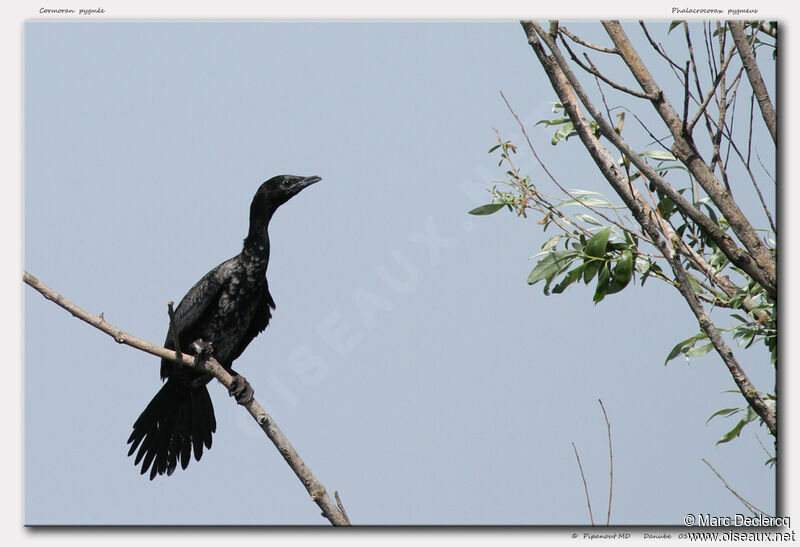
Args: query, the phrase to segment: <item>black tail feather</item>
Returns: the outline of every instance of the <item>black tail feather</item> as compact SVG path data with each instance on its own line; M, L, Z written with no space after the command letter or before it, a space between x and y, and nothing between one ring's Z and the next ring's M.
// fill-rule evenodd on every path
M212 402L206 387L192 388L172 378L165 384L148 405L133 425L133 430L127 442L131 445L128 453L128 457L138 450L134 462L135 466L142 462L141 474L145 474L149 468L151 481L157 475L166 474L171 476L180 461L181 468L187 469L193 451L196 460L200 460L203 452L203 446L210 449L212 436L216 429L216 424Z

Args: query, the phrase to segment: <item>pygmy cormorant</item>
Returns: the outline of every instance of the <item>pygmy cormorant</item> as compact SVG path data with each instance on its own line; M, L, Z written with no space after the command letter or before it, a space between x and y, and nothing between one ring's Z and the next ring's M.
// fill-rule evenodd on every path
M269 291L266 275L270 249L267 225L277 208L308 186L321 180L318 176L304 177L284 175L271 178L260 186L254 197L250 208L249 231L244 241L242 252L211 270L191 288L175 309L173 322L181 350L191 355L210 354L234 376L234 386L229 393L243 405L252 399L253 391L245 379L232 370L232 364L256 336L267 327L275 304ZM136 452L135 466L142 462L141 474L145 474L149 467L151 480L157 475L173 473L179 463L185 470L194 451L195 459L200 460L204 446L209 450L216 427L213 407L206 385L213 377L198 370L161 359L161 378L167 381L134 423L132 433L127 441L130 445L129 456ZM175 350L169 328L164 347Z

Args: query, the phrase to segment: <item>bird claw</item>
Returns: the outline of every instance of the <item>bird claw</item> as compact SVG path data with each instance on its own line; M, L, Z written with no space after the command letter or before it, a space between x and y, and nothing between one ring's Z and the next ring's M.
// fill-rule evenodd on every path
M238 404L245 405L251 402L254 396L254 390L246 379L246 378L238 374L233 376L233 382L229 390L229 395L235 398Z
M197 356L209 356L213 354L213 348L212 344L201 339L196 339L190 346Z

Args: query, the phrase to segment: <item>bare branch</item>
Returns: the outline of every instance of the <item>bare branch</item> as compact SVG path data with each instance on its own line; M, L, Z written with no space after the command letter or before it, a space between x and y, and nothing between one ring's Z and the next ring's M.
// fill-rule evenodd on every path
M121 330L104 320L102 314L98 316L89 313L62 296L24 270L23 275L24 282L39 292L47 299L52 301L76 317L112 337L116 342L130 346L158 357L191 367L195 367L216 377L229 390L233 383L233 378L214 358L198 359L184 353L180 359L175 352L147 342ZM314 502L320 507L323 516L335 526L346 526L350 524L346 516L333 502L327 493L324 486L319 482L274 421L254 398L248 404L243 405L265 433L303 484Z
M580 474L583 482L590 518L591 525L594 526L595 524L593 517L590 499L587 484L583 470L576 446L575 446L574 441L572 444L577 461L579 468Z
M601 52L606 53L616 54L617 52L615 48L611 48L600 46L595 45L588 42L568 31L566 27L559 25L558 28L559 31L568 37L574 42L584 46L585 47Z
M745 35L742 23L738 21L729 21L728 25L735 44L741 59L762 113L763 118L774 142L777 143L777 123L775 110L755 59L752 48Z
M602 400L598 399L603 412L604 418L606 422L608 435L608 436L610 467L609 490L608 510L606 526L610 526L610 517L612 504L613 484L613 453L611 433L611 428L606 411L602 402Z
M342 516L343 516L347 523L347 525L351 525L349 518L343 505L340 498L338 491L334 491L334 495L337 505L338 508Z
M728 140L732 147L742 163L750 178L761 204L773 232L777 233L776 225L769 208L766 203L755 176L750 167L749 164L742 155L732 138L728 135Z
M684 33L687 44L687 48L689 55L689 64L691 67L693 73L698 94L702 95L701 85L694 56L693 45L687 21L683 21L682 25L684 29ZM688 93L688 78L689 66L687 66L686 73L687 71L686 87Z
M777 184L775 179L773 176L767 169L764 165L759 155L757 150L755 150L755 155L756 153L757 160L767 176L771 181L775 186Z
M675 69L685 74L687 71L677 63L670 58L664 51L662 46L654 41L650 35L644 22L645 21L638 21L646 37L653 48L660 55ZM619 53L618 52L615 48L615 52Z
M654 97L631 89L617 83L601 74L586 53L583 54L589 64L588 67L582 63L571 49L563 37L561 39L562 43L569 53L572 60L580 67L584 70L600 79L613 88L638 98L649 100L654 100Z
M722 78L722 77L726 70L728 65L733 57L733 52L736 47L731 47L731 48L722 65L718 74L695 115L687 125L686 132L691 133L695 125L704 113L709 103L713 97Z
M728 490L738 499L756 516L764 515L771 516L767 513L753 505L741 496L737 491L732 488L715 468L703 457L702 460L714 473L723 483Z
M764 452L768 457L768 458L773 459L775 458L775 455L770 453L766 448L756 433L754 433L754 437L755 437L758 443Z
M688 121L688 111L690 94L689 87L688 77L690 61L686 61L685 68L685 78L683 83L684 91L683 115L682 119L683 123L683 131L688 131L687 119Z

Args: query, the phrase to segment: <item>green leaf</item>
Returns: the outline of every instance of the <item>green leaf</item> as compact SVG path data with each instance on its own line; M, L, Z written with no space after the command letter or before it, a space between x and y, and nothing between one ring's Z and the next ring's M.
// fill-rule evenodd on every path
M570 198L559 203L554 207L559 208L568 205L578 205L591 207L592 206L607 206L608 202L602 199L586 197L583 197L575 199Z
M737 423L735 427L724 435L717 441L717 445L728 442L737 437L740 433L742 429L747 423L745 420L742 420Z
M576 213L575 217L589 224L591 224L597 226L602 226L602 224L593 217L590 215L583 213Z
M650 150L643 152L639 153L640 156L644 156L649 157L655 159L659 161L677 161L677 159L671 152L664 150Z
M496 212L506 205L502 203L493 203L480 206L468 212L469 214L476 215L487 215L492 214Z
M556 246L560 239L565 236L561 234L557 234L548 239L542 246L541 249L543 251L548 251Z
M626 231L624 233L625 239L630 245L633 249L637 249L638 247L638 237L630 232Z
M488 153L492 153L493 152L502 146L502 144L499 144L495 145L489 149Z
M672 30L678 26L683 23L683 21L677 20L676 21L672 21L668 29L667 35L668 34L672 31Z
M736 313L731 313L730 316L737 319L743 323L748 324L752 323L753 321L746 318Z
M604 258L607 244L611 231L611 227L607 227L597 233L588 240L584 251L586 255L597 258Z
M542 120L538 121L535 125L544 124L548 126L556 125L560 125L568 122L571 120L568 118L559 118L561 119L546 120Z
M672 215L676 208L674 203L672 199L668 197L664 197L658 204L657 207L659 212L664 219L669 219Z
M529 275L527 281L530 286L542 280L550 280L563 268L567 266L579 254L572 250L562 250L560 251L552 251L546 254L536 265Z
M707 419L705 423L707 424L715 417L720 415L724 415L727 417L743 410L740 408L727 408L719 410L713 414Z
M602 260L587 258L585 257L583 267L584 265L583 278L584 282L587 286L605 263Z
M633 254L630 249L626 249L622 253L613 271L613 277L609 293L617 292L625 288L632 278L633 266Z
M556 132L551 141L551 145L556 145L560 141L566 139L572 131L573 131L574 127L572 122L567 122Z
M634 267L638 271L641 273L641 285L644 285L649 276L656 276L663 275L663 272L658 264L648 258L637 256Z
M582 271L584 265L582 264L570 271L557 285L553 287L553 293L558 294L562 293L567 287L575 282L580 279Z
M706 333L700 333L687 339L682 341L675 345L668 355L664 363L666 367L668 362L675 358L682 353L683 353L689 348L693 347L697 341L707 339L708 337Z
M709 343L701 346L694 345L683 352L686 357L697 357L705 355L710 352L713 348L713 343Z
M757 414L751 407L747 407L743 418L738 422L734 428L717 441L716 445L723 443L728 442L738 436L744 426L758 418Z
M594 304L602 301L608 292L610 274L607 262L599 271L596 290L593 298Z
M594 196L594 202L598 203L602 203L606 205L611 206L611 202L602 194L598 192L586 190L578 189L569 189L568 191L570 195L576 197L585 198L589 196ZM580 201L586 201L585 199Z

